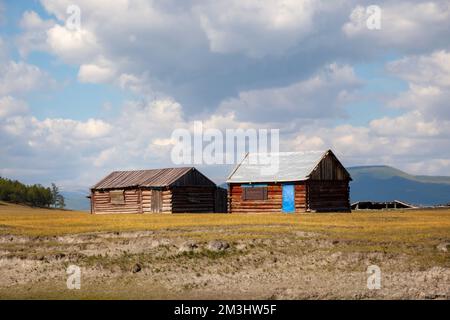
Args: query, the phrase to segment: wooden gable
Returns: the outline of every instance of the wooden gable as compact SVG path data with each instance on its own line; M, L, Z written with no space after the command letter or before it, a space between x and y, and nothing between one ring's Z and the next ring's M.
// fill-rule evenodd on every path
M343 165L340 162L330 149L322 158L320 161L312 171L309 176L310 180L332 180L347 181L352 180L350 175Z
M194 168L192 168L192 170L177 178L177 180L173 182L170 186L174 186L178 187L183 186L207 186L216 187L216 184L204 175L201 172Z

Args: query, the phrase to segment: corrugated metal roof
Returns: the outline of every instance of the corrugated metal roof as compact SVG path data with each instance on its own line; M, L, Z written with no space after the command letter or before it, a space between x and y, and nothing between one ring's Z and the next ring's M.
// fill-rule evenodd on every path
M266 182L282 182L306 180L310 174L320 161L329 151L312 151L290 152L268 153L248 153L240 164L237 165L227 179L227 183L243 183ZM271 165L268 159L272 159ZM278 165L276 161L278 158Z
M123 171L114 171L91 188L94 189L102 189L123 188L140 186L143 187L161 187L168 186L190 171L196 169L192 167L183 167L179 168L169 168L145 170Z

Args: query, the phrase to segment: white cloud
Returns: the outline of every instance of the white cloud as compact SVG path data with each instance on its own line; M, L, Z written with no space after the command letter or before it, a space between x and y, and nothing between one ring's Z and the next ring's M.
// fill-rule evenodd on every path
M41 28L44 23L45 23L43 19L41 19L39 15L34 11L25 11L22 16L20 23L21 28L26 29L37 29Z
M102 83L110 81L114 78L115 72L112 67L105 65L101 66L96 64L85 64L80 66L78 77L78 81L86 83Z
M404 137L410 137L429 138L442 136L446 137L450 137L450 121L439 121L435 119L430 121L425 120L421 113L417 111L414 111L394 118L385 117L373 120L370 123L370 127L377 135Z
M130 0L112 1L76 1L81 9L81 31L71 31L65 25L67 7L73 0L42 0L43 6L54 19L44 19L31 10L24 13L21 22L22 34L17 37L17 45L23 57L33 50L49 52L64 62L79 66L78 81L96 83L111 82L148 99L158 95L154 102L130 102L124 105L121 115L112 119L91 119L80 121L56 118L38 119L27 113L26 105L17 96L43 86L43 71L25 63L9 62L0 66L0 94L2 98L0 137L3 167L11 172L20 167L35 166L33 173L44 179L51 173L61 181L89 185L107 171L119 168L146 168L168 163L171 129L189 127L188 119L203 118L205 127L220 128L272 128L276 125L281 126L285 150L333 147L344 158L347 164L386 163L436 172L448 168L449 148L449 63L448 44L450 25L448 1L422 2L379 2L382 12L382 30L371 31L356 24L354 15L349 23L348 18L355 6L373 4L368 1L226 1L205 2L195 1L172 2ZM356 97L362 84L349 64L357 61L372 62L373 57L397 51L408 56L389 65L387 69L392 75L407 82L409 89L387 102L404 114L388 117L377 116L365 125L336 125L334 121L346 119L346 105Z
M0 95L17 94L21 94L48 86L52 81L48 74L39 69L37 66L32 65L21 62L10 61L7 63L0 65Z
M69 30L65 25L60 25L52 19L44 20L34 11L25 11L22 16L20 23L23 32L17 37L16 41L20 53L22 57L26 57L31 51L39 51L50 52L60 57L63 61L71 63L81 63L89 60L96 56L100 49L95 36L89 29ZM66 5L63 12L67 9ZM66 19L67 15L63 18Z
M386 116L373 119L365 126L342 125L334 127L326 127L308 126L287 143L287 148L299 149L316 147L321 148L331 147L340 153L347 164L390 164L417 174L440 174L448 172L450 155L450 111L448 103L450 99L449 73L449 54L445 51L438 51L430 54L409 56L387 64L387 68L392 74L408 82L408 89L387 102L389 106L405 108L406 112L397 116Z
M19 24L23 31L17 38L16 41L18 48L19 52L22 57L26 57L31 51L46 51L48 50L46 42L47 36L47 30L51 28L56 24L52 19L47 20L43 20L36 12L32 11L25 11L22 16L21 20Z
M252 57L261 57L268 54L279 54L297 44L305 36L311 32L316 3L309 0L285 0L281 1L275 0L260 1L256 0L246 1L232 0L221 0L195 6L194 11L198 15L200 23L208 38L210 48L213 52L226 53L242 52Z
M49 137L49 142L57 144L62 144L66 142L66 138L70 137L76 141L102 138L109 134L112 130L112 126L102 120L90 119L84 122L77 121L69 119L48 119L48 118L42 121L34 121L35 126L39 136L45 136Z
M65 26L55 25L47 31L47 43L50 50L65 61L72 63L83 63L84 61L88 61L96 57L99 52L99 48L96 37L94 34L87 29L73 30L68 30Z
M430 87L431 86L445 87L450 88L450 52L443 50L436 51L428 55L412 56L406 57L388 64L388 70L397 76L413 84Z
M102 150L99 154L94 157L93 161L93 165L98 168L106 166L112 161L117 158L120 157L120 153L119 153L117 148L113 146L107 149Z
M68 180L63 182L66 185L76 186L92 184L109 170L120 168L148 168L163 163L169 163L170 145L161 145L155 142L170 137L172 129L188 125L183 118L181 106L172 100L161 100L150 103L128 102L123 107L122 113L116 118L108 120L90 119L83 121L58 118L48 118L41 120L34 117L24 109L20 111L13 107L14 100L0 100L0 142L3 150L2 157L2 171L15 172L15 168L28 167L31 160L35 170L32 174L38 176L41 183L49 183L48 178L50 171L52 179L62 181L69 170L72 181Z
M409 86L408 90L399 94L396 98L390 102L390 106L420 111L423 117L427 119L443 119L450 120L450 109L448 103L450 100L450 53L446 51L438 51L427 55L409 56L388 64L387 69L393 74L407 81Z
M352 68L348 66L343 66L335 64L330 64L308 79L290 85L285 87L264 89L248 91L239 93L239 97L226 100L219 107L220 112L234 112L239 120L244 120L256 122L260 122L281 121L288 122L298 119L306 119L329 118L343 117L345 113L343 106L350 101L355 93L356 89L360 87L361 82L356 76Z
M118 81L118 85L123 89L127 89L133 92L138 93L142 93L143 91L143 87L145 87L145 82L146 81L141 78L136 76L136 75L124 73L119 76Z
M381 48L394 48L406 50L428 50L448 42L444 39L448 36L448 31L450 28L450 3L445 0L439 0L435 1L420 1L416 2L406 1L395 2L385 1L379 3L375 3L381 10L381 30L371 30L367 28L366 21L368 16L366 13L366 7L359 4L354 8L349 16L349 21L345 23L342 27L344 33L348 38L357 40L367 45L374 50L378 50Z
M357 165L377 165L382 164L394 166L414 174L442 174L448 166L439 159L450 159L450 131L444 128L437 134L433 125L428 123L411 124L401 117L392 119L384 118L373 120L369 127L346 125L342 125L334 127L304 127L302 131L289 139L285 138L286 143L284 147L288 150L303 150L331 148L335 151L346 166ZM410 115L408 120L423 121ZM415 130L419 128L419 132L410 133L409 130ZM423 171L418 170L421 167Z
M446 4L441 1L413 3L403 1L399 5L382 0L379 4L383 11L383 26L381 32L361 30L349 36L340 27L346 23L351 12L357 5L369 5L369 1L344 0L339 2L302 0L236 1L224 1L204 2L195 0L179 2L130 0L113 2L80 0L75 3L81 8L81 31L72 31L65 26L68 15L66 9L74 1L66 0L41 0L48 14L54 16L55 21L36 18L34 13L24 17L25 38L32 37L32 46L26 40L21 50L26 51L39 44L65 62L83 66L80 75L82 81L89 80L82 75L95 68L100 78L94 82L110 81L118 85L126 83L125 88L159 98L169 96L181 102L191 115L214 109L223 100L235 96L239 92L287 86L310 77L321 66L336 60L343 64L386 54L386 49L412 52L433 49L449 43L445 41L449 29ZM414 30L405 35L401 18L415 25ZM96 62L101 58L114 62L114 77L109 67ZM26 25L37 25L37 36L32 36L34 28L27 29ZM423 12L430 12L429 18L419 16Z
M405 166L405 170L408 170L408 172L413 172L423 174L440 175L444 172L450 172L450 160L447 158L437 158L435 159L428 159L421 161L414 162Z
M27 112L28 108L26 102L22 101L10 96L3 96L5 97L0 97L0 119L9 117L22 114Z

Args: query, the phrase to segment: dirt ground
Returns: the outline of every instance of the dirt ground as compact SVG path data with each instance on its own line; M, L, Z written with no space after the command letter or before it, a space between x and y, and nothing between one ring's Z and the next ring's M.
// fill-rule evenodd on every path
M0 298L5 299L176 299L450 299L450 286L449 239L439 239L439 246L417 243L398 243L381 242L373 243L359 239L351 240L317 232L309 232L292 229L265 237L255 232L245 237L236 236L240 232L236 226L146 231L112 232L97 232L72 235L36 236L4 234L0 236ZM68 290L66 283L68 276L66 271L69 264L81 267L81 289ZM367 289L367 267L375 264L381 269L381 289Z

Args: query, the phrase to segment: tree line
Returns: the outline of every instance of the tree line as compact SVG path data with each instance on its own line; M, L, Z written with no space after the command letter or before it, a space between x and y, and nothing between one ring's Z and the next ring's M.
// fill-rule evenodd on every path
M53 182L51 187L45 187L39 184L30 185L26 185L18 181L0 177L0 200L13 203L24 204L37 207L47 207L64 208L65 206L64 196L59 191L59 189Z

